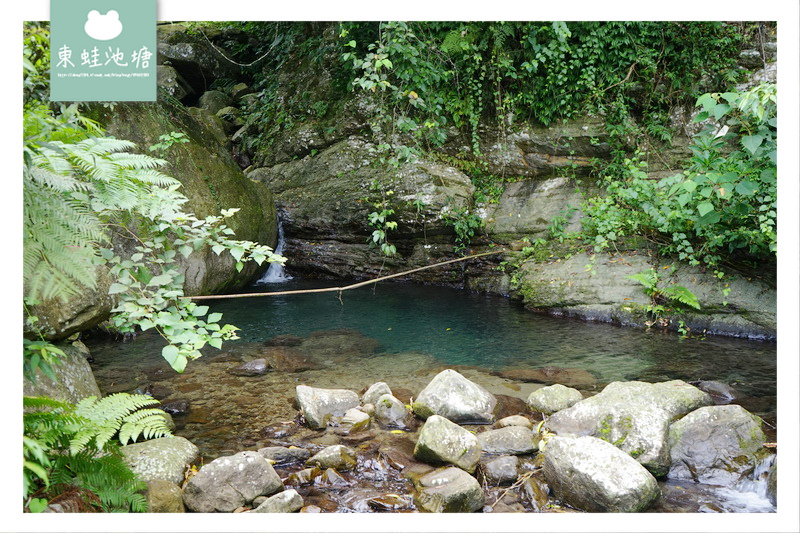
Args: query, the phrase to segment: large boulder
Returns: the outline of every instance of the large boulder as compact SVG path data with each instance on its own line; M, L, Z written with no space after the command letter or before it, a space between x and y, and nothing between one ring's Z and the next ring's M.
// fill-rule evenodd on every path
M437 415L432 415L427 420L420 431L413 455L419 460L434 463L450 463L471 473L473 473L481 455L481 446L476 436L470 432L445 418Z
M418 509L425 512L475 512L483 507L485 499L484 493L476 479L459 468L451 467L436 469L415 481L415 489L414 500Z
M712 403L710 397L698 389L679 380L653 384L641 382L615 382L610 384L601 392L551 416L546 423L551 431L561 436L594 436L607 441L633 457L657 476L665 475L670 466L669 446L667 440L670 423L689 412Z
M42 373L41 370L37 370L35 384L26 379L23 382L23 391L25 396L44 396L69 403L76 403L85 398L92 396L98 397L102 396L88 362L89 351L83 343L78 340L68 344L64 343L57 346L64 352L65 357L60 357L60 364L52 366L57 380L53 381Z
M301 410L309 427L316 429L324 428L335 417L342 417L350 409L359 406L359 396L353 391L341 389L327 389L315 388L300 384L296 389L296 399L298 406Z
M183 482L187 468L199 460L199 448L183 437L170 436L122 446L121 451L124 459L131 469L135 473L144 481L164 480L179 484Z
M199 472L190 478L184 489L184 502L187 508L195 512L230 512L252 501L257 497L262 495L269 496L284 489L282 481L269 462L256 452L244 451L231 456L220 457L202 467Z
M661 495L656 480L647 470L631 457L605 441L592 437L567 438L555 436L549 439L544 450L544 475L556 498L580 510L591 512L640 512L646 509Z
M515 455L526 454L536 451L537 447L532 430L521 426L511 426L503 428L485 431L477 435L478 441L480 442L483 452L499 454L511 454Z
M494 419L493 411L497 401L495 397L484 388L466 378L454 370L446 369L435 376L431 381L419 394L412 405L413 412L424 419L434 414L442 416L455 422L468 423L492 423Z
M560 384L555 384L536 390L530 394L527 401L529 407L534 411L550 415L556 412L570 407L583 399L582 393L576 389L570 388Z
M762 445L767 441L761 427L761 420L738 405L719 405L697 409L671 425L669 432L669 440L671 463L668 475L671 478L691 480L697 482L727 486L733 486L740 480L751 476L755 467L767 453Z

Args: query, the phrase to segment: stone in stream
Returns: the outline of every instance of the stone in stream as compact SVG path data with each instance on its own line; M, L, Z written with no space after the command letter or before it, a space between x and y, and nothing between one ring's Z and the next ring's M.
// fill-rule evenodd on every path
M508 416L497 421L496 424L499 428L502 428L512 426L516 426L525 427L531 430L533 426L530 419L524 416L520 415L511 415L513 416Z
M376 404L378 398L385 394L392 395L392 392L389 386L384 382L377 382L370 386L364 394L361 399L362 404Z
M702 483L729 486L733 486L750 475L757 464L770 453L762 446L766 440L761 428L761 420L738 405L720 405L697 409L671 425L669 432L670 455L672 460L668 474L669 478L690 480Z
M539 369L512 369L504 371L498 373L499 376L509 379L527 382L533 382L549 384L561 384L570 387L585 389L594 387L597 382L597 378L586 370L579 368L564 368L552 366L547 366Z
M342 471L352 470L357 465L357 457L356 453L353 449L343 445L336 445L325 448L310 458L305 462L306 466L316 466L322 469L333 468Z
M654 477L640 464L629 455L603 440L588 436L575 438L554 436L548 440L544 452L543 473L556 498L575 508L589 512L640 512L646 510L661 495Z
M255 513L289 513L299 511L303 506L303 500L299 493L293 489L288 489L272 496L268 498L254 509L248 512Z
M354 433L363 430L368 429L370 425L370 415L357 408L351 408L346 411L340 422L341 425L347 427L348 433Z
M633 457L657 476L665 476L670 466L669 446L667 440L670 423L697 408L711 404L711 399L706 393L680 380L652 384L641 382L615 382L610 384L601 392L553 415L547 421L548 430L561 436L594 436L607 441Z
M403 403L390 394L384 394L377 399L375 405L375 419L383 427L403 429L407 427L409 412Z
M555 384L537 390L531 393L528 398L527 403L531 410L550 415L558 411L569 408L583 399L582 394L576 389L570 388L560 384Z
M715 381L710 381L705 380L689 382L690 384L709 394L715 404L719 405L724 404L728 404L741 396L738 392L729 385Z
M394 511L408 509L411 505L411 501L406 497L395 494L383 494L383 495L371 498L367 500L367 505L371 508L377 511Z
M519 458L513 456L504 456L498 457L482 465L482 469L484 478L489 485L496 486L510 484L517 480L518 474Z
M412 405L413 412L425 420L432 415L440 415L454 422L467 423L491 423L495 420L493 412L498 399L482 387L466 378L454 370L446 369L435 376L431 381L419 394Z
M263 495L269 496L285 489L282 481L269 462L256 452L244 451L231 456L220 457L203 466L198 473L190 478L184 489L184 505L193 512L230 512L253 501L257 497Z
M273 461L277 464L286 464L304 461L310 457L310 453L307 449L295 447L289 447L276 446L272 447L259 448L258 453L267 459Z
M303 338L298 336L285 334L287 335L278 335L273 337L264 343L269 346L286 346L291 347L298 346L303 343Z
M536 451L537 447L532 430L519 426L511 426L503 428L490 430L478 434L477 438L484 453L505 454L518 455L531 453Z
M147 512L152 513L184 513L183 494L181 488L175 483L166 480L156 479L147 483L147 491L146 495L147 501Z
M359 405L358 395L353 391L341 389L328 389L314 388L304 385L297 385L296 390L296 399L298 406L302 411L308 426L314 429L320 429L326 427L327 423L335 417L343 417L346 411Z
M444 467L424 475L414 482L415 488L414 501L418 509L425 512L467 513L481 510L485 501L484 493L476 479L463 470L453 467Z
M125 461L136 474L144 481L164 480L178 484L183 482L187 467L196 462L199 457L199 448L183 437L172 436L149 440L124 446L120 450Z
M439 415L431 415L419 433L418 439L414 449L414 458L425 462L440 463L450 463L471 473L473 473L481 455L481 447L477 437L467 430Z
M264 358L260 358L245 363L229 371L229 373L233 375L246 377L257 376L267 373L269 366Z

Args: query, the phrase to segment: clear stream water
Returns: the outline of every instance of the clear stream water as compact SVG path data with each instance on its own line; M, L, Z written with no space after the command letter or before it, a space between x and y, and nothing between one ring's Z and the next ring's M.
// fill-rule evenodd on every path
M592 381L582 387L586 395L599 391L607 383L619 380L663 381L672 379L721 381L733 387L739 396L735 401L765 420L769 440L774 440L776 420L776 343L716 337L680 339L676 334L553 318L528 312L517 302L496 296L440 287L386 283L341 293L325 293L208 301L212 312L224 312L224 321L241 327L240 340L227 342L222 353L210 347L179 376L159 356L164 342L151 331L125 343L104 339L88 339L95 375L102 392L147 391L166 404L178 405L177 432L199 446L206 462L218 456L273 445L297 445L315 449L340 442L358 447L364 457L356 474L345 474L347 488L298 488L305 499L324 510L369 511L368 499L384 493L410 495L410 483L386 464L382 457L413 448L413 434L402 436L373 430L369 441L312 431L298 424L292 400L296 384L361 391L376 381L386 381L401 401L415 395L442 369L454 367L495 394L507 396L513 407L523 413L525 398L541 384L518 381L504 372L547 367L578 369ZM665 512L774 511L773 507L751 487L739 490L664 481L662 503L650 510ZM257 377L233 376L229 371L259 356L267 341L279 335L292 335L300 345L290 349L311 361L310 368L300 372L272 371ZM345 285L346 281L330 282L293 279L284 283L260 285L247 290L268 292ZM287 477L301 466L278 471ZM531 510L523 494L520 505Z

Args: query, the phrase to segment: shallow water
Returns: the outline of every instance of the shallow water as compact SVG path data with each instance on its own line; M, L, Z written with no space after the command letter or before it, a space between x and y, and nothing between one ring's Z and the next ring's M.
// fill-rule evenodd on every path
M507 299L445 288L403 284L383 284L373 288L331 293L208 301L213 311L224 313L224 321L241 327L240 340L226 343L223 352L210 348L181 375L174 373L159 355L164 341L150 331L124 343L101 339L86 340L94 358L93 369L102 393L143 391L176 408L177 433L198 445L206 462L219 456L272 445L297 445L316 451L329 444L343 443L357 448L360 459L357 474L342 473L342 486L326 486L323 481L297 488L306 501L326 510L361 512L373 510L367 500L386 494L400 494L410 501L411 483L385 461L387 457L408 452L416 438L414 426L403 436L374 428L354 436L338 435L335 429L314 432L298 423L293 398L296 384L361 391L376 381L386 381L400 400L407 402L444 368L453 368L502 398L508 414L525 413L524 399L543 384L520 381L506 372L553 367L577 369L585 396L594 393L613 380L716 380L732 386L740 396L736 401L775 426L776 343L710 337L681 339L673 333L652 332L536 315ZM654 512L753 511L775 510L762 497L713 487L662 484L665 496ZM229 373L243 363L264 356L264 350L290 366L251 378ZM530 511L539 507L520 489L507 494L502 504ZM325 286L325 282L292 281L284 284L262 286L251 290L272 291ZM266 348L264 343L278 336L294 335L289 347ZM296 465L277 469L283 478L303 467Z

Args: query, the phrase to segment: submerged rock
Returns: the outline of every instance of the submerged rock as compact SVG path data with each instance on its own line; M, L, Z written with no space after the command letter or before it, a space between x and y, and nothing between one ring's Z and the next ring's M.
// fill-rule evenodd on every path
M199 459L199 448L183 437L173 436L149 440L124 446L120 449L125 461L138 476L144 481L164 480L178 484L183 482L186 469Z
M288 489L272 496L268 498L254 509L248 512L255 513L289 513L299 511L303 506L303 499L295 489Z
M570 407L584 398L578 390L559 384L555 384L537 390L530 394L527 401L529 407L535 411L550 415L556 412Z
M659 497L660 493L656 480L645 468L627 454L605 441L592 437L569 438L556 436L549 439L545 448L543 472L547 481L557 498L578 509L590 512L639 512L645 510Z
M270 460L275 461L276 464L288 464L307 460L310 456L310 453L307 449L295 447L288 447L276 446L274 447L267 447L259 449L258 452L263 457Z
M732 387L726 384L715 381L698 381L690 382L690 384L707 393L712 399L714 403L718 405L731 403L735 399L739 398L741 396Z
M427 512L466 513L478 511L483 507L485 500L484 494L477 480L459 468L445 467L436 470L420 477L415 483L416 491L414 497L415 503L419 510Z
M253 501L257 496L265 495L269 496L284 489L282 481L269 462L257 452L245 451L231 456L221 457L203 466L198 473L190 478L184 490L184 502L187 508L195 512L230 512Z
M480 458L481 447L477 437L472 433L443 417L438 415L431 415L420 431L418 439L414 449L414 457L422 461L436 463L448 463L453 464L471 473L473 472Z
M341 389L328 389L314 388L300 384L296 389L296 397L297 403L303 414L309 427L316 429L324 428L333 417L343 417L346 411L359 405L358 395L353 391Z
M238 376L257 376L265 374L268 370L267 362L264 358L259 358L240 365L240 366L229 371L230 374Z
M322 469L333 468L342 471L352 470L357 465L357 457L356 453L353 449L343 445L336 445L325 448L310 458L306 462L306 466L316 466Z
M670 465L669 448L667 440L670 423L684 414L711 403L710 397L698 389L679 380L653 384L640 382L615 382L610 384L601 392L551 416L546 424L551 431L561 436L594 436L607 441L633 457L657 476L665 476Z
M669 431L669 439L671 462L668 477L678 479L689 479L697 482L727 486L732 486L753 472L754 467L767 454L763 446L766 439L761 427L761 420L738 405L721 405L700 408L672 424Z
M533 433L530 429L519 426L510 426L508 427L486 431L477 435L478 440L482 448L483 452L490 453L512 454L515 455L533 453L537 448Z
M539 369L511 369L498 373L499 376L510 379L527 382L535 382L549 384L560 384L570 387L582 388L583 389L594 387L597 382L596 377L584 369L578 368L563 368L552 366L547 366Z
M411 508L411 502L408 497L395 494L385 494L367 500L367 505L371 508L377 511L395 511Z
M419 394L412 405L414 413L424 419L432 415L440 415L454 422L471 423L490 423L494 421L493 411L497 402L496 398L484 388L466 378L456 371L448 369L436 375L431 381Z

